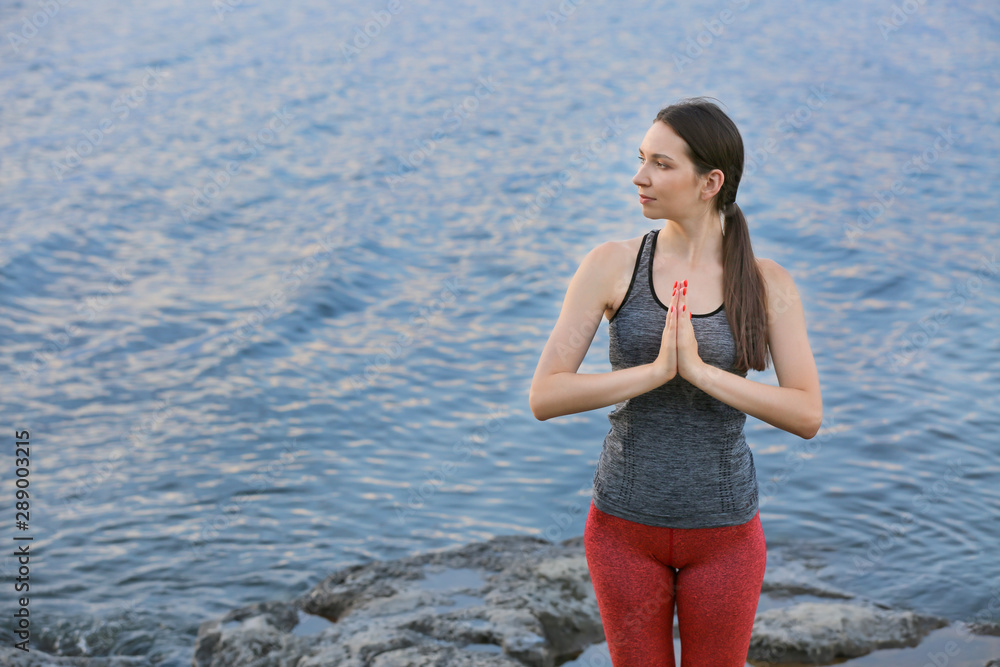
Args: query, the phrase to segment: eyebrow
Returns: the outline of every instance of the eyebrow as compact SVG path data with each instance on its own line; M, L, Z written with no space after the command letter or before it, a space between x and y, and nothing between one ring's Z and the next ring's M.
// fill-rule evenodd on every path
M655 153L650 156L653 158L665 158L665 159L673 161L673 158L667 155L659 153ZM639 151L640 155L642 153L642 149L640 147Z

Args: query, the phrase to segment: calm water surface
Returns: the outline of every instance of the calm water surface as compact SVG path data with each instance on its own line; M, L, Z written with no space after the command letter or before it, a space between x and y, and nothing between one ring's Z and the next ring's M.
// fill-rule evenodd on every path
M298 595L341 566L518 533L562 539L582 533L594 472L610 408L538 423L526 404L531 377L579 260L600 241L634 237L663 224L643 217L632 184L639 144L661 105L701 93L720 99L742 131L749 157L739 196L758 253L787 267L799 288L823 388L825 426L809 442L750 417L746 425L761 484L761 516L771 553L809 565L817 580L895 606L971 620L999 596L1000 271L997 254L1000 22L992 2L928 3L894 19L892 3L850 1L818 7L789 2L673 6L584 2L437 3L401 0L394 15L384 3L152 2L68 3L46 19L39 3L13 2L0 7L0 251L5 503L13 496L12 430L31 430L33 647L69 655L142 654L158 665L188 665L198 624L243 604ZM606 321L579 372L609 372ZM16 532L9 516L3 523L5 545ZM772 370L749 377L777 385Z

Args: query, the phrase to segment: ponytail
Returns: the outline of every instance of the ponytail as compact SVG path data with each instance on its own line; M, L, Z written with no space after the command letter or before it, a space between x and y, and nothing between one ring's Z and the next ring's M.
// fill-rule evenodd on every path
M750 368L760 371L765 370L770 362L767 337L767 288L753 252L746 218L737 203L733 201L725 209L725 219L723 231L723 271L725 312L734 337L736 352L735 369L743 374Z

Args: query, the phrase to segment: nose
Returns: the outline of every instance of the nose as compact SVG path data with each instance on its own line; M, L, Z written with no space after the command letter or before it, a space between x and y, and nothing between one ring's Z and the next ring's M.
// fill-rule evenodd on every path
M633 184L637 186L647 186L649 183L648 179L644 176L643 165L641 165L637 171L632 180Z

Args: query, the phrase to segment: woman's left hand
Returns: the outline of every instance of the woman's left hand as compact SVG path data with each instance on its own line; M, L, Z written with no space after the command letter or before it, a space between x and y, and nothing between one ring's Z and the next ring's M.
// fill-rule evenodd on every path
M691 320L691 314L686 302L687 281L685 279L677 288L680 292L678 297L677 325L676 329L677 373L693 384L696 376L706 364L698 355L698 346Z

